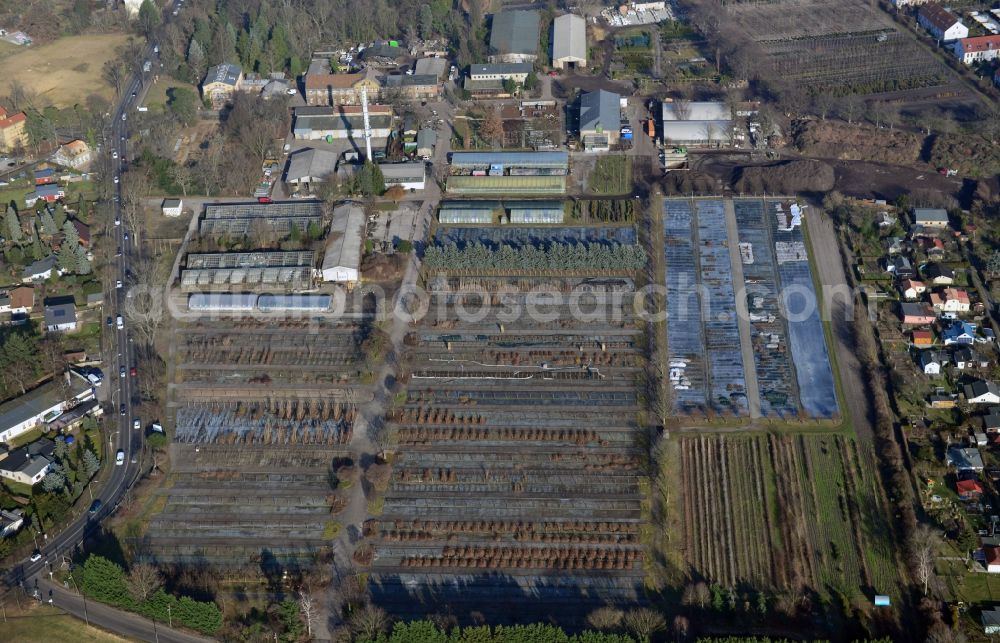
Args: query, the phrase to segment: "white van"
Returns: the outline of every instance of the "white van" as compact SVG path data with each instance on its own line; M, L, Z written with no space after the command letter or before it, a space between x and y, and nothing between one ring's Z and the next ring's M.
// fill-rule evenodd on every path
M116 327L120 330L124 328L124 321L122 315L118 315L116 319Z

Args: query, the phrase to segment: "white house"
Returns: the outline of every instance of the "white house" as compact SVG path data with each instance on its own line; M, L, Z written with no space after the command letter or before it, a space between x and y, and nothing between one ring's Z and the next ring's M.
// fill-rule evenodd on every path
M969 29L952 13L939 4L929 4L922 7L918 12L918 23L927 30L937 41L948 42L969 37Z
M1000 35L990 35L988 36L983 36L957 39L954 43L953 49L956 56L965 64L970 65L976 62L987 61L996 59L1000 53Z
M919 360L921 367L925 375L939 375L943 366L948 359L935 351L927 350L920 352Z
M979 380L965 386L964 389L967 403L972 404L996 404L1000 403L1000 390L994 382L982 380Z
M163 200L161 207L162 215L170 217L179 217L182 213L183 207L183 203L182 199L174 198L167 198Z
M363 229L365 224L365 218L363 210L355 204L345 204L335 209L331 225L328 243L321 268L321 277L324 282L337 282L352 285L360 281L360 261Z
M46 303L44 306L44 325L47 332L70 332L76 330L78 325L75 305L72 301L60 303Z
M378 165L382 172L384 179L385 187L400 186L407 190L423 190L425 186L426 169L424 162L412 162L408 163L383 163Z
M69 392L64 395L61 382L53 380L19 397L0 405L0 442L7 443L24 433L45 422L53 419L82 402L94 399L94 391L89 381L81 375L68 370L64 377L69 386Z
M908 280L903 280L899 287L902 295L905 299L913 301L917 299L926 292L926 287L923 282L915 280L907 279Z
M50 469L53 457L54 443L51 439L42 438L20 448L0 453L0 477L31 486L41 481Z
M970 308L970 302L968 294L965 290L954 288L945 288L943 293L931 293L929 298L932 307L935 311L940 313L944 312L957 313L969 312Z
M51 255L41 260L36 261L26 266L22 273L22 282L25 283L43 281L51 277L57 266L57 259L55 255Z

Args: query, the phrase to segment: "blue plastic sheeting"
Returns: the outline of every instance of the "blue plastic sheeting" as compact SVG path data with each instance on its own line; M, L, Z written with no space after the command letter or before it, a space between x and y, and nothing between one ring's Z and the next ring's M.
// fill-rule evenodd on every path
M720 410L730 410L739 414L747 414L746 388L737 318L731 259L723 201L696 200L700 260L701 284L703 294L707 296L707 308L702 316L709 364L711 404Z
M781 263L778 268L784 308L788 316L787 321L801 404L806 413L812 417L832 417L839 410L831 365L820 313L820 303L816 296L809 263L804 255L801 260ZM774 214L774 202L766 202L765 217L770 218L772 235L775 242L804 242L801 227L796 227L789 231L779 229L778 221Z
M795 416L798 411L798 399L794 384L795 373L788 344L788 331L780 309L776 265L768 225L764 218L764 209L762 200L733 200L740 244L748 244L752 262L743 264L750 318L751 336L762 415Z
M689 201L666 199L664 203L666 295L667 319L668 369L670 391L674 413L687 413L704 407L707 400L707 387L704 358L706 350L700 317L701 301L696 288L696 262L694 252L692 223L693 219Z
M464 227L451 227L439 229L435 237L436 245L445 246L453 243L461 247L474 242L479 242L493 248L503 245L518 247L529 245L542 246L554 243L572 244L577 243L602 243L610 245L634 245L637 241L636 229L632 227L562 227L546 228L505 226L500 228Z

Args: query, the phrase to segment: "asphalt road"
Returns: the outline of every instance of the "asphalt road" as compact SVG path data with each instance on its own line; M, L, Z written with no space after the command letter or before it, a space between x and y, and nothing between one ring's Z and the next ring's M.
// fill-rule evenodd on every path
M132 411L138 400L137 388L129 369L136 364L134 347L125 310L129 279L129 262L135 256L134 231L127 230L121 208L121 186L119 179L127 154L129 115L139 104L145 92L144 78L152 75L141 72L141 62L148 60L158 67L158 58L151 43L143 52L139 71L130 80L112 116L112 121L105 133L106 144L101 152L118 155L112 166L114 174L113 213L116 225L109 228L114 238L106 241L122 249L115 259L111 280L122 282L123 288L111 283L106 314L112 318L110 349L104 360L106 376L103 385L109 387L112 409L109 416L117 419L109 436L105 459L112 470L102 489L93 497L101 502L100 510L84 514L57 534L46 535L39 550L41 558L35 561L25 560L14 566L5 578L9 586L18 587L92 624L130 638L148 641L200 642L210 640L170 629L164 624L157 625L148 619L82 598L50 580L50 571L58 566L64 556L68 557L103 520L115 512L126 493L139 476L144 431L134 429ZM115 463L117 453L123 454L123 464ZM126 413L118 412L123 403Z

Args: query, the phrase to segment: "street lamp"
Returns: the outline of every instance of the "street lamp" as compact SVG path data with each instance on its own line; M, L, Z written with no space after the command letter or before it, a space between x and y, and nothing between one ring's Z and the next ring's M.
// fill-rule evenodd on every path
M85 622L89 627L89 616L86 599L84 594L80 591L78 586L71 574L69 574L68 577L71 582L73 582L74 587L81 596L83 600L83 603L85 615Z

